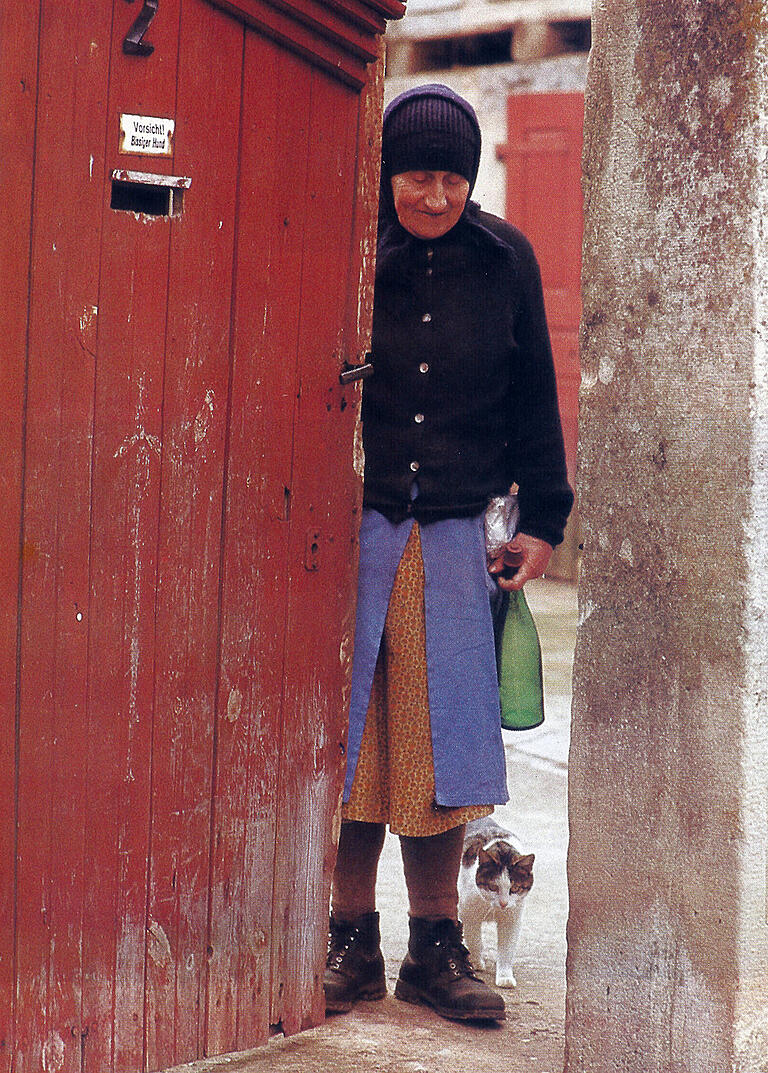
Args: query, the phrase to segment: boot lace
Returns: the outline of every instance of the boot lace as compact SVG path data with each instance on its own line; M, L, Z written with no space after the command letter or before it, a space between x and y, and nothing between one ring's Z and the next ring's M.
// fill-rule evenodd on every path
M358 929L344 929L336 927L331 927L328 936L328 951L326 964L329 969L339 970L349 950L359 936Z
M454 939L439 939L435 940L435 946L441 950L447 967L455 978L468 977L472 979L479 979L472 964L468 950L458 937Z

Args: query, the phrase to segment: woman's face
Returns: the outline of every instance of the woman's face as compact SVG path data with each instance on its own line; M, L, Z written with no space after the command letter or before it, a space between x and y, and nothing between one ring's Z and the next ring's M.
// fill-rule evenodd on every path
M444 171L408 171L393 176L391 180L395 209L400 223L409 233L421 239L436 239L446 234L458 221L464 209L469 193L469 183L462 175Z

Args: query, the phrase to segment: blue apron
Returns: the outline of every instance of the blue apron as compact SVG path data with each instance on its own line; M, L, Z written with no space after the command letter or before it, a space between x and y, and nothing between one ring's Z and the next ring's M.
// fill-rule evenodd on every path
M450 519L421 526L420 534L425 575L425 599L428 690L437 804L452 807L476 804L502 804L508 800L505 759L501 733L498 684L490 599L499 591L486 569L483 514L470 518ZM375 510L365 509L362 516L356 629L350 704L347 770L343 800L349 799L361 745L373 678L395 575L413 524L411 519L395 525Z

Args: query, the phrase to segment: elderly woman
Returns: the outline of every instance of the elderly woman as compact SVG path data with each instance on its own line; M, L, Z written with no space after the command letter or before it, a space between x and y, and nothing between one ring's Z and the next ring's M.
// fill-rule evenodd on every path
M374 374L363 390L363 424L366 461L357 618L342 829L334 877L325 991L328 1011L347 1011L357 999L382 998L386 988L375 901L376 872L387 824L400 838L409 902L409 943L394 995L430 1005L447 1018L501 1020L505 1015L503 999L473 973L457 918L457 882L466 822L508 801L494 642L493 604L545 570L554 545L560 542L571 504L539 270L529 243L518 230L469 202L480 160L481 134L473 108L445 86L430 85L407 91L390 104L384 115L381 196L373 325ZM519 486L520 527L514 543L523 562L510 579L493 579L487 569L483 522L489 498L506 493L514 482Z

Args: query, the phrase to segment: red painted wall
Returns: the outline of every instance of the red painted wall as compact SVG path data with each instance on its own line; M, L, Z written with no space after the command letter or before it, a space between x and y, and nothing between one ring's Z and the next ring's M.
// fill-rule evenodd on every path
M555 364L568 470L572 483L575 476L578 429L578 394L580 379L578 336L581 309L580 288L583 217L581 185L581 161L584 98L581 93L546 93L540 94L511 95L508 100L508 143L498 151L507 164L507 218L524 232L532 242L540 265ZM556 554L550 572L575 577L578 534L577 516L574 512L563 547Z

